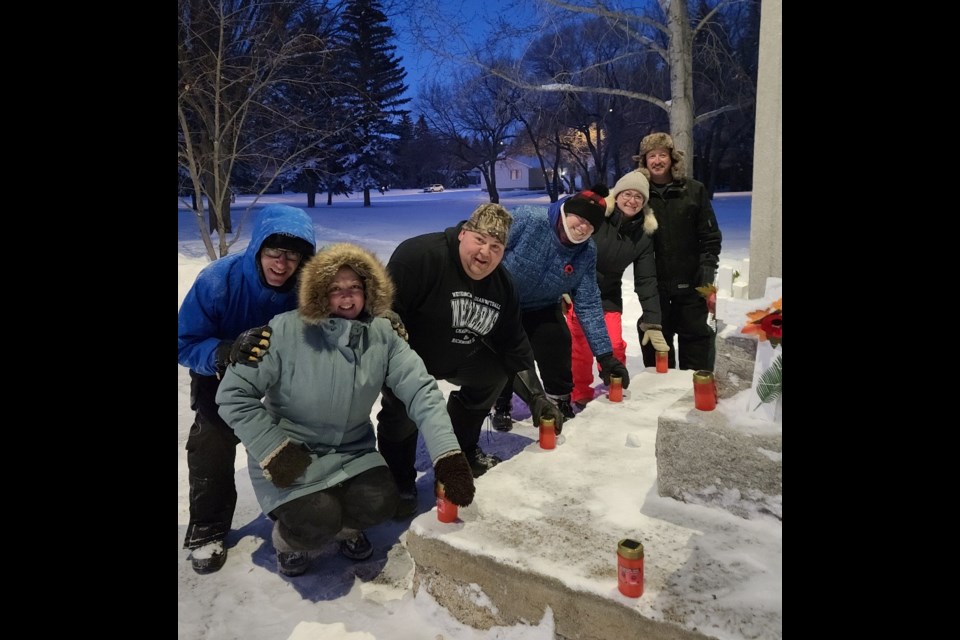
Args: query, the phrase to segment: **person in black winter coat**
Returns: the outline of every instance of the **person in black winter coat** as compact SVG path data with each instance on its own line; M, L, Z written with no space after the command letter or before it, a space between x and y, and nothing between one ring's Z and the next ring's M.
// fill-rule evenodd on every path
M651 191L650 202L658 223L658 230L654 237L663 335L670 348L668 367L674 368L679 364L679 369L713 370L715 356L715 332L707 323L708 310L705 298L696 291L697 287L713 283L718 265L722 238L707 190L703 184L686 176L682 152L675 149L672 138L667 133L654 133L642 138L639 147L639 155L632 157L650 172ZM655 350L651 343L642 348L645 366L655 366ZM679 353L675 355L672 348L676 334Z
M559 432L564 417L547 398L535 370L532 348L521 324L518 295L509 273L500 265L513 217L498 204L482 204L463 222L442 232L413 237L399 244L386 266L397 289L393 306L408 333L410 346L420 355L430 375L461 387L448 397L447 407L461 450L465 453L476 478L501 461L498 457L484 453L478 445L481 427L508 377L514 376L514 389L530 406L536 421L542 416L555 418ZM378 447L393 473L402 497L396 517L409 516L416 509L416 468L417 427L409 418L403 404L389 390L384 388L378 420Z
M644 331L642 344L652 341L657 351L667 351L668 347L661 332L660 301L658 291L653 236L657 228L657 220L647 203L649 199L649 184L645 169L632 171L620 178L609 194L616 206L592 236L597 246L596 276L603 307L604 319L615 357L622 363L626 363L626 344L622 332L622 277L626 268L632 264L634 288L642 308L641 325ZM581 409L593 398L593 355L577 316L575 307L569 306L566 316L572 339L571 359L574 387L570 399Z

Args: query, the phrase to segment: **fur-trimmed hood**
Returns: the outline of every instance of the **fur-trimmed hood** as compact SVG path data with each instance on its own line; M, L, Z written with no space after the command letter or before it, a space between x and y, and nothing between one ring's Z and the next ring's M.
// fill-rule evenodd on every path
M371 316L380 316L392 307L395 289L392 281L383 265L374 254L359 246L348 243L338 243L324 248L313 258L303 266L300 277L299 300L299 314L307 324L318 324L331 315L328 299L328 289L338 270L343 266L347 266L354 270L363 280L365 288L365 304L364 311Z
M682 183L686 177L686 171L684 157L684 153L676 149L671 136L666 133L661 132L650 134L643 138L639 145L638 155L632 156L633 160L638 161L641 168L646 168L646 154L655 149L660 148L664 148L670 150L671 162L671 174L674 182Z

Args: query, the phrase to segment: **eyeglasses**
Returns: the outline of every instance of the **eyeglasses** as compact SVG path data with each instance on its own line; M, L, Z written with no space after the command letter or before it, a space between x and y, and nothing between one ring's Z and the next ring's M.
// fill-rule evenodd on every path
M285 257L288 261L295 262L299 262L303 255L298 251L264 247L261 252L269 258L280 258L281 256Z
M643 202L644 198L642 194L635 192L621 192L619 195L623 197L624 201L637 200Z

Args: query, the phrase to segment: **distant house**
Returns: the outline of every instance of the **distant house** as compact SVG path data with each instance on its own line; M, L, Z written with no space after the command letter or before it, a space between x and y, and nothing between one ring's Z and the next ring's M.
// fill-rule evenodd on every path
M513 156L497 162L495 168L496 185L498 190L522 189L527 190L544 190L546 185L538 159L531 157ZM482 177L481 188L487 189L486 179Z

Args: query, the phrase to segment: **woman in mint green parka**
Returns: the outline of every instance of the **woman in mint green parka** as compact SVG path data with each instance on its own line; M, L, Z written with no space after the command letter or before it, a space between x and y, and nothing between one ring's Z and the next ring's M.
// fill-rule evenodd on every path
M420 359L384 316L391 307L394 287L383 265L367 250L345 243L328 246L302 267L298 309L272 318L269 348L258 366L230 366L217 393L219 412L247 448L251 481L262 510L275 521L273 537L281 573L297 576L307 570L308 553L338 538L343 554L353 559L367 559L373 550L362 530L394 516L398 497L396 486L382 456L378 453L370 413L384 384L402 400L422 433L439 481L444 482L447 498L463 507L473 501L474 487L469 467L453 432L444 397Z

